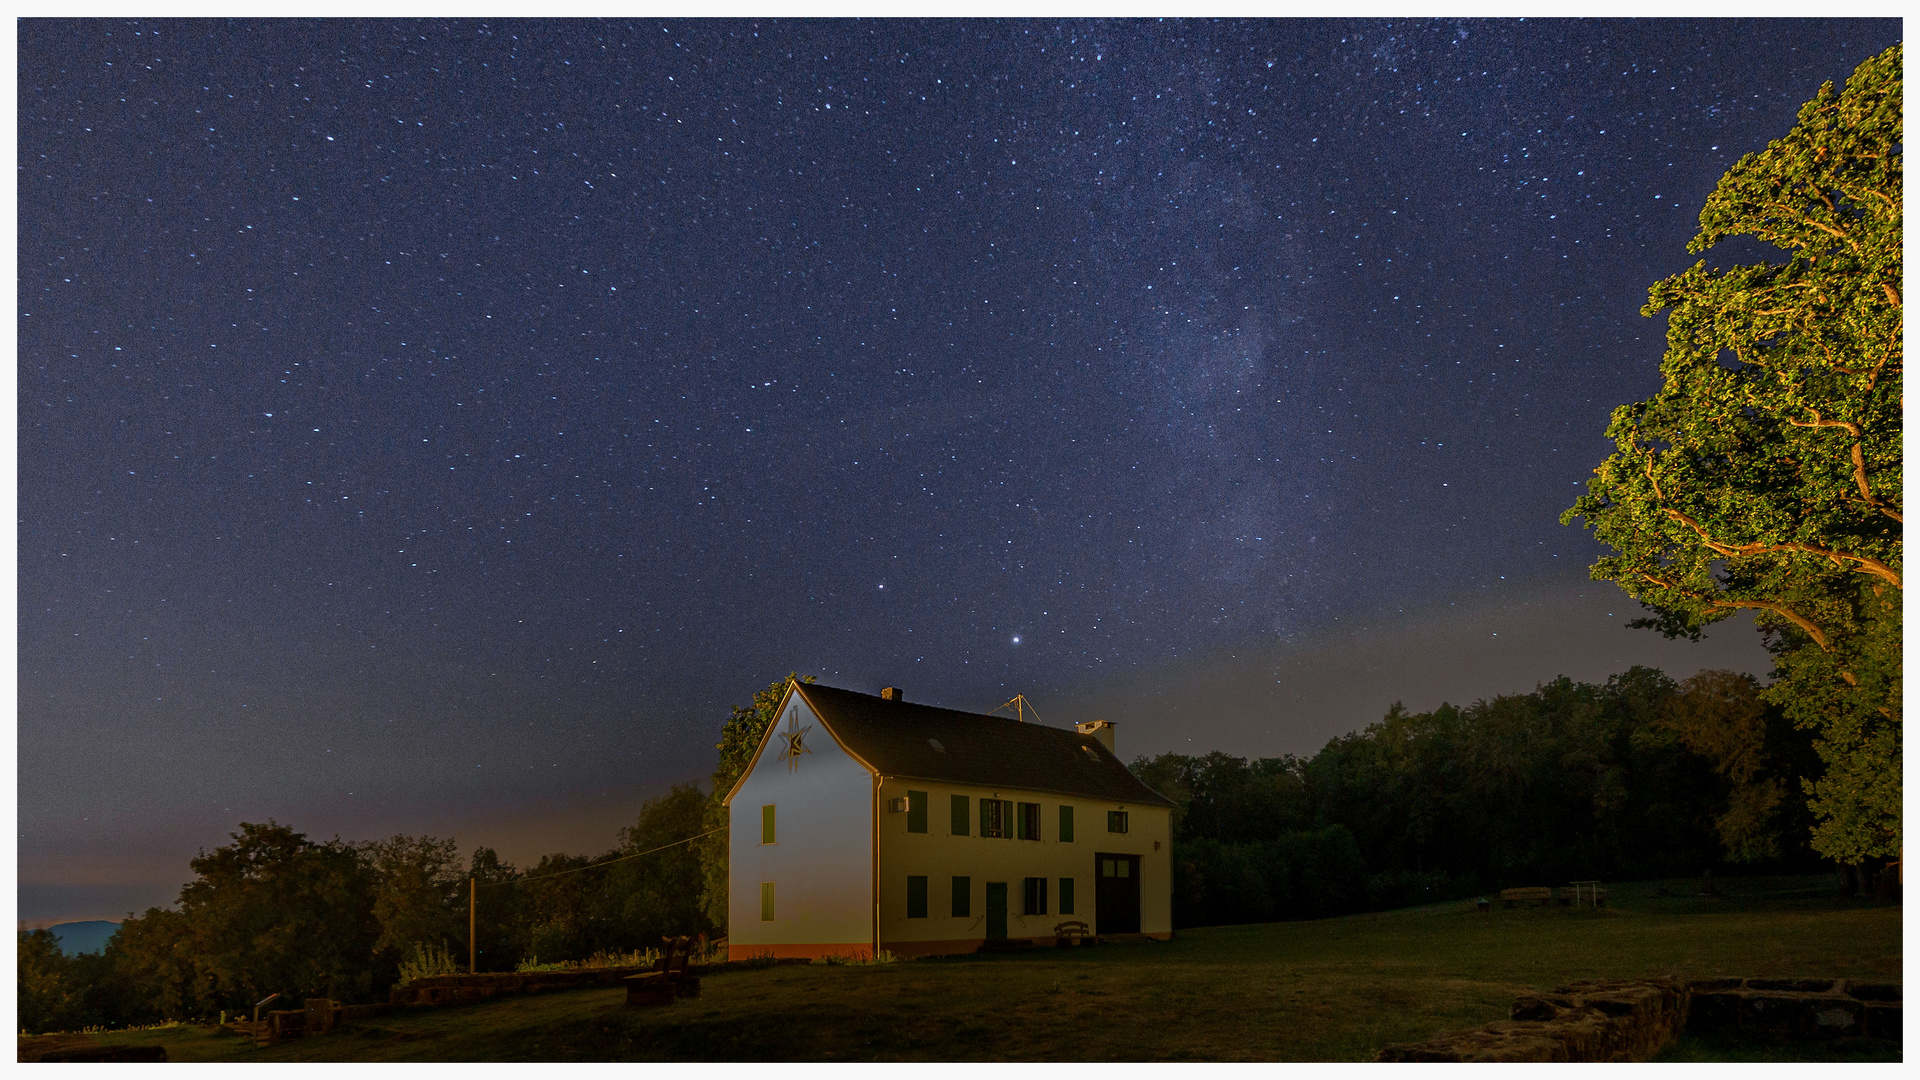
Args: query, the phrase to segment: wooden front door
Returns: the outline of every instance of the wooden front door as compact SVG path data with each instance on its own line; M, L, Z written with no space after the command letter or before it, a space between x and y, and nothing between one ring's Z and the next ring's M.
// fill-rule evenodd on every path
M1095 933L1102 935L1140 933L1140 856L1114 853L1095 853Z
M987 882L986 887L986 939L991 940L1006 940L1008 936L1008 887L1006 882Z

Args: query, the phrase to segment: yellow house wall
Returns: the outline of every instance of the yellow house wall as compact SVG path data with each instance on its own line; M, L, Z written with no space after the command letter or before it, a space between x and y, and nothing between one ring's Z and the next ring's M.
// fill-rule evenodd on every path
M882 779L879 858L881 947L903 953L948 949L915 950L913 943L981 942L986 934L986 882L1008 883L1008 938L1051 938L1055 924L1074 918L1095 927L1096 852L1138 855L1141 860L1141 933L1165 937L1171 934L1171 866L1170 809L1152 804L1128 804L1016 789L978 787L891 777ZM984 798L1041 804L1042 829L1039 841L979 837L979 801ZM889 808L910 790L928 792L928 833L908 833L908 813ZM1023 878L1048 877L1048 914L1022 916ZM907 918L907 877L928 876L928 918ZM951 877L971 877L970 914L962 919L951 916ZM969 836L951 835L950 795L969 797ZM1073 914L1059 913L1058 878L1074 878L1077 903ZM1063 844L1058 837L1058 806L1074 806L1075 841ZM1127 810L1130 830L1123 835L1106 832L1108 810Z

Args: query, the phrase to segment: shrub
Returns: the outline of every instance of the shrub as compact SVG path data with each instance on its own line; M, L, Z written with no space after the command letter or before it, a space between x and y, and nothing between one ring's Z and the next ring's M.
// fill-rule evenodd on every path
M462 968L454 959L444 942L437 946L415 942L411 947L409 957L401 962L396 988L407 985L416 979L462 973Z

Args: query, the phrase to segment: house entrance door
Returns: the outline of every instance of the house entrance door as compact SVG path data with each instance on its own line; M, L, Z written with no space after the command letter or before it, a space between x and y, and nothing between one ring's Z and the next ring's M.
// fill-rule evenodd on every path
M986 939L991 940L1006 940L1008 936L1008 885L1003 882L987 882L986 887Z
M1140 856L1114 853L1096 853L1095 934L1127 934L1140 932Z

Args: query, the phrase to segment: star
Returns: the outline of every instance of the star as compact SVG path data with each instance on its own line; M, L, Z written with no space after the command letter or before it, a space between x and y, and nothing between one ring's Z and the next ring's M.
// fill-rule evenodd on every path
M788 744L779 756L788 763L790 772L797 768L797 759L799 755L812 752L804 744L804 738L811 729L810 725L803 728L797 726L797 714L790 714L788 720L788 730L779 734Z

